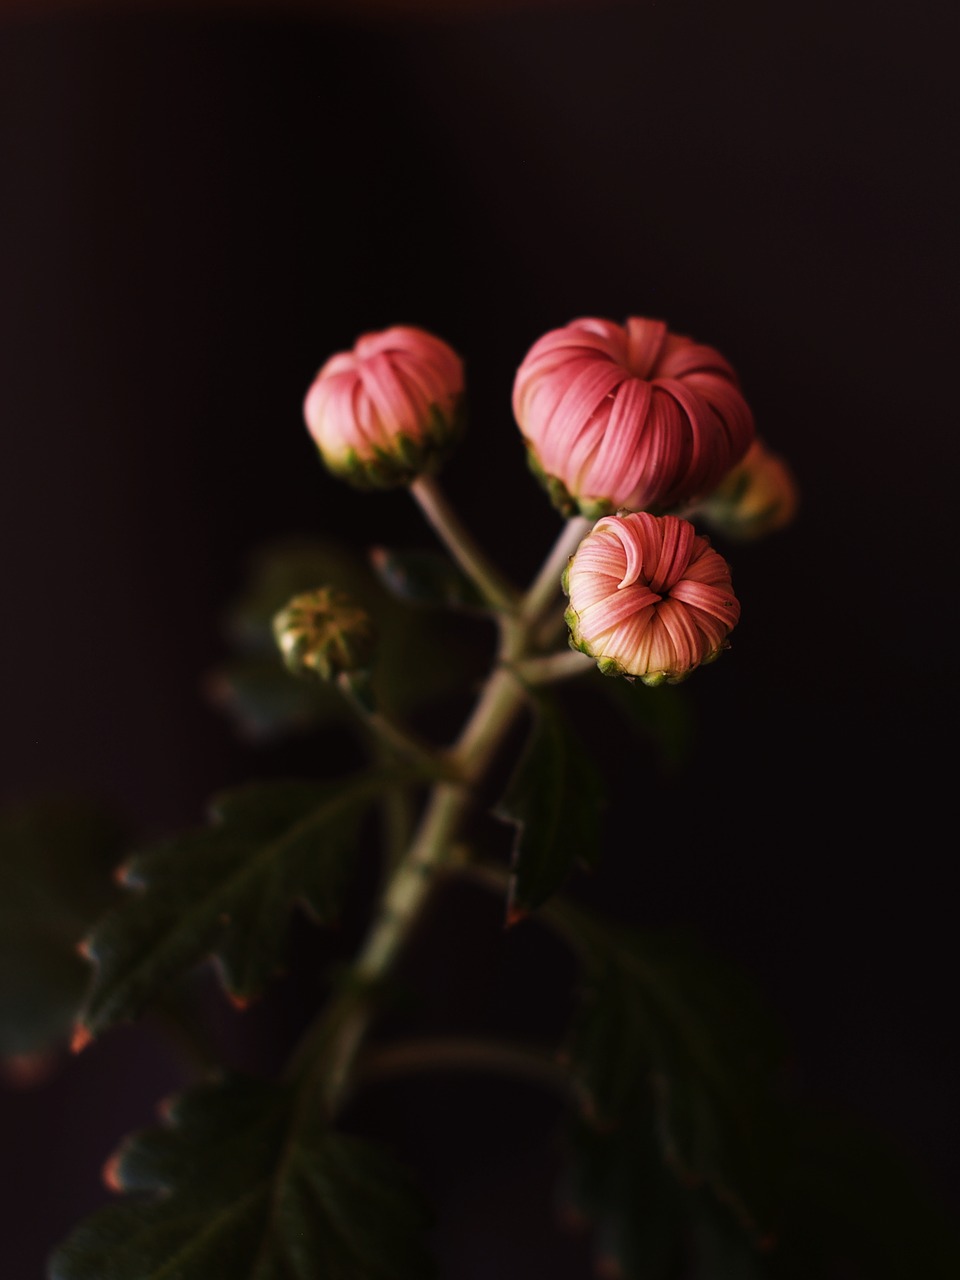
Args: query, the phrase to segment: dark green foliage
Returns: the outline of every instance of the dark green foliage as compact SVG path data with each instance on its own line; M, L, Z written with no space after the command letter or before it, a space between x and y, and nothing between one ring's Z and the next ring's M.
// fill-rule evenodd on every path
M634 682L621 679L611 679L596 683L599 691L615 711L620 722L639 738L654 745L661 766L670 773L677 773L688 761L695 741L695 728L693 707L688 690L681 686L665 686L650 688L638 681Z
M780 1094L783 1052L778 1029L743 976L686 939L634 933L611 924L599 925L564 907L566 921L574 921L586 959L583 995L569 1050L573 1066L591 1098L598 1120L616 1125L636 1111L651 1110L663 1161L685 1186L705 1186L737 1216L746 1231L760 1240L771 1231L781 1195L776 1181L777 1153L782 1150L784 1115Z
M533 727L526 748L495 813L516 826L510 908L512 915L521 915L543 904L563 884L576 864L593 867L599 854L604 797L602 779L595 763L557 703L542 695L537 697Z
M246 580L225 619L225 631L234 654L209 675L206 688L213 703L229 716L242 736L255 741L272 741L285 735L322 728L344 717L347 709L334 688L296 679L285 669L271 628L274 615L295 595L325 585L343 590L368 612L380 637L372 674L372 696L376 705L387 714L400 719L461 687L466 673L472 670L478 648L460 618L425 613L398 599L381 583L366 557L353 549L328 541L303 539L279 542L262 548L252 560Z
M67 1038L83 998L90 970L76 948L95 920L120 896L110 874L120 858L123 835L118 819L90 802L58 798L25 804L0 816L0 1055L32 1055L57 1046Z
M214 800L210 825L166 840L134 856L125 866L125 882L133 891L99 922L87 945L96 967L81 1021L91 1035L117 1022L137 1017L147 1002L171 980L212 954L217 957L228 991L241 1002L255 996L283 963L291 908L298 903L322 924L331 921L338 912L361 822L384 783L379 776L365 775L327 782L289 781L248 784Z
M446 554L432 551L401 551L385 548L375 548L371 553L371 562L382 583L398 599L429 607L461 610L470 613L484 613L489 611L489 606L476 586Z
M407 1171L386 1150L329 1129L307 1084L294 1088L235 1078L189 1090L168 1109L166 1126L133 1137L110 1164L111 1180L130 1195L98 1212L80 1226L51 1259L49 1280L427 1280L436 1273L425 1243L429 1214Z

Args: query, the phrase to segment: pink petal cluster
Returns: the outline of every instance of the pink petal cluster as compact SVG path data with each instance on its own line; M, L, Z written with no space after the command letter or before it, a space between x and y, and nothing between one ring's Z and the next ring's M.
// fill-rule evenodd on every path
M664 509L698 499L713 490L747 450L754 437L754 420L732 367L716 350L670 332L661 320L630 317L623 326L604 319L581 318L540 338L530 349L517 371L513 391L513 411L528 448L530 463L563 513L578 511L590 518L620 510Z
M396 326L360 337L352 350L334 355L319 369L302 406L306 425L329 469L360 488L387 487L405 484L439 463L459 436L464 382L462 359L442 339L414 326Z
M688 521L669 515L660 517L645 512L601 518L571 557L563 576L563 587L570 601L564 617L570 630L570 645L596 659L602 673L638 678L648 685L683 682L698 666L714 661L728 644L727 637L740 618L740 605L733 593L728 563Z

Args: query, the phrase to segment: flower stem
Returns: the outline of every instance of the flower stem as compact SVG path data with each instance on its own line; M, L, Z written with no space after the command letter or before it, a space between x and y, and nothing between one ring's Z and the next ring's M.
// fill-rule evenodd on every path
M478 588L490 605L499 611L510 613L517 608L517 592L491 563L483 551L461 523L434 477L421 474L409 487L425 516L457 562Z
M411 842L388 879L370 930L352 967L353 992L347 991L303 1042L294 1057L295 1071L316 1071L327 1112L333 1116L342 1107L351 1086L357 1058L374 1013L370 999L357 1000L357 992L374 990L391 968L416 923L433 886L438 870L459 856L455 842L458 829L472 801L474 788L482 779L525 704L528 689L521 674L532 636L558 592L561 569L591 523L583 518L569 521L522 601L506 586L465 534L432 480L420 478L410 488L458 561L501 612L499 656L457 741L446 754L451 776L435 782ZM548 655L535 670L542 681L568 675L568 655Z

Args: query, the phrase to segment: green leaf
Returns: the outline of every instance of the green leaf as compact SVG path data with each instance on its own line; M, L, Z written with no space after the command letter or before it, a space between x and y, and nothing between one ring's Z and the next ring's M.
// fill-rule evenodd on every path
M602 776L558 704L538 694L533 728L524 753L495 812L499 818L516 825L509 917L513 920L542 905L565 881L576 864L593 867L599 854L603 800Z
M631 1117L652 1108L662 1160L684 1186L705 1187L734 1213L744 1231L758 1243L769 1234L781 1201L780 1175L787 1114L779 1091L784 1054L780 1029L745 976L687 939L633 932L607 922L596 922L565 904L557 913L584 958L584 983L569 1048L572 1066L592 1100L597 1121L609 1127L631 1122Z
M444 553L431 551L401 551L380 547L371 550L371 562L380 580L392 594L399 599L427 606L452 608L474 613L489 613L489 605L473 582Z
M134 1136L108 1166L110 1181L131 1194L122 1202L100 1210L77 1228L52 1257L49 1280L318 1280L424 1280L436 1273L425 1242L430 1215L408 1172L389 1153L366 1141L332 1131L304 1091L237 1077L187 1091L167 1110L167 1126Z
M612 679L598 682L598 688L616 712L620 720L638 737L654 745L663 767L672 774L678 773L690 758L695 738L695 718L689 691L682 686L665 685L651 689L640 682Z
M96 966L81 1023L87 1034L95 1034L112 1024L137 1017L151 997L173 979L213 953L217 959L228 991L239 1004L255 996L283 963L291 906L300 904L321 924L336 917L360 826L371 802L386 781L377 774L330 782L288 781L251 784L224 794L213 802L210 825L167 840L134 856L125 867L125 883L134 891L99 923L86 946Z
M650 1112L632 1114L625 1123L611 1131L599 1128L577 1117L568 1126L564 1141L568 1169L562 1197L568 1214L592 1224L594 1251L601 1274L621 1275L629 1280L675 1280L687 1223L684 1191L662 1165Z
M349 711L337 689L333 685L295 679L275 652L267 656L238 657L225 662L208 675L205 688L209 701L230 719L242 739L255 744L267 743L320 728L340 724L348 718Z
M59 798L33 801L10 810L0 817L0 1056L39 1055L66 1040L82 1002L90 971L76 948L95 920L120 896L111 874L120 857L123 833L116 817L88 800Z
M365 556L331 541L298 539L280 541L261 548L251 560L244 584L228 610L224 628L235 657L218 666L206 680L210 700L232 720L241 737L266 743L288 734L313 730L330 724L337 713L333 689L316 688L290 674L284 666L272 630L273 617L294 595L326 584L348 592L372 617L379 639L371 682L374 703L389 717L400 720L444 699L464 686L488 661L475 622L452 614L441 615L414 608L392 596L377 577ZM289 693L284 697L281 681L286 683Z

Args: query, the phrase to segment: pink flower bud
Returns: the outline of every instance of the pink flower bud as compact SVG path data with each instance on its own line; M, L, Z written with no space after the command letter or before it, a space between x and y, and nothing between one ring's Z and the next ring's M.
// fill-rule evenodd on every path
M669 332L662 321L630 317L624 327L603 319L583 318L544 335L531 348L518 369L513 390L513 411L527 446L531 465L564 515L578 510L590 518L620 510L664 509L708 495L743 456L754 437L754 421L731 365L715 350Z
M444 341L416 327L398 326L359 337L352 351L335 354L320 368L304 400L304 420L328 469L360 488L387 488L409 483L421 473L436 469L460 435L464 380L461 358Z
M742 460L704 502L687 514L702 518L715 532L737 542L753 541L786 526L794 519L799 503L799 492L793 473L782 458L770 452L758 438Z
M714 661L728 645L727 637L740 618L740 605L733 593L728 563L689 522L678 517L638 513L602 518L580 544L563 574L563 587L570 601L564 617L570 630L570 646L594 657L602 673L637 678L649 686L685 681L696 667Z

